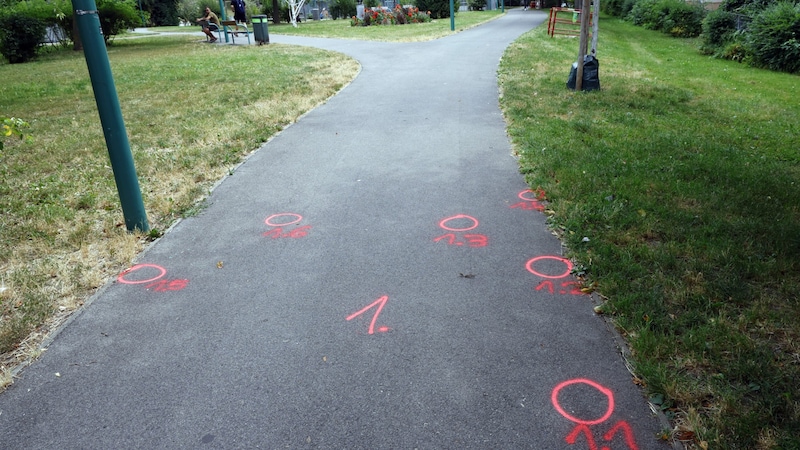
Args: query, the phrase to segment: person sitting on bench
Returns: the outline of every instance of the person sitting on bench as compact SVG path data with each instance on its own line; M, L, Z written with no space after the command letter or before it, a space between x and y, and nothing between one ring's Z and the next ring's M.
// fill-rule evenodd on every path
M206 7L205 10L206 15L202 18L198 18L196 21L201 23L203 27L203 32L210 38L210 42L213 43L217 41L217 37L212 34L219 29L220 23L218 18L216 14L211 11L209 7Z

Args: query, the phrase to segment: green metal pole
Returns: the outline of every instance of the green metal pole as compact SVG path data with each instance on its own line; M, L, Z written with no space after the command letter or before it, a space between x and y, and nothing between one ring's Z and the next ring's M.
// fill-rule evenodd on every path
M225 7L224 0L219 0L220 10L221 10L220 17L221 20L227 20ZM228 43L229 41L229 36L227 30L225 30L225 42Z
M455 27L454 20L455 13L454 15L454 0L450 0L449 7L450 5L450 23L451 31L454 31Z
M504 0L501 0L501 13L504 13Z
M140 190L128 139L101 29L95 0L73 0L74 19L77 24L99 114L127 228L130 232L137 229L143 232L150 231Z

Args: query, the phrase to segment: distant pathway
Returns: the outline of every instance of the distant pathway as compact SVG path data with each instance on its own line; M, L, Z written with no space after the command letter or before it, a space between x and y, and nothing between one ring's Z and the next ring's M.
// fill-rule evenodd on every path
M273 138L214 190L203 213L183 220L141 256L140 263L118 277L66 326L46 351L0 399L0 440L3 448L115 448L546 449L665 449L655 436L661 427L629 374L604 321L593 313L593 300L579 290L558 240L549 232L537 193L529 191L513 157L498 103L497 64L508 44L545 20L545 12L512 10L504 17L447 38L422 43L384 43L271 36L273 42L316 46L345 53L359 59L363 70L349 87Z

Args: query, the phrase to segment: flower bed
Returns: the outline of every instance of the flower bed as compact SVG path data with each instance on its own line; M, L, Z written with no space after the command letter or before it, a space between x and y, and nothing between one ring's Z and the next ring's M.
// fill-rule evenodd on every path
M354 15L351 19L351 26L389 25L431 22L430 13L420 13L418 8L410 5L402 6L398 4L393 10L386 7L377 7L364 10L364 18L360 19Z

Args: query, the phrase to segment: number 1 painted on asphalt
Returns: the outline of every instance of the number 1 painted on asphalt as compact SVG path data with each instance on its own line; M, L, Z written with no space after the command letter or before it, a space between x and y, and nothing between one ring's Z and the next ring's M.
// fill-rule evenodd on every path
M377 308L374 314L368 329L368 334L374 334L375 330L375 325L378 317L383 308L388 300L388 296L382 296L372 303L368 305L362 309L346 317L346 320L349 321L359 316L377 305ZM376 330L380 332L385 332L389 331L389 328L385 326L381 326Z

